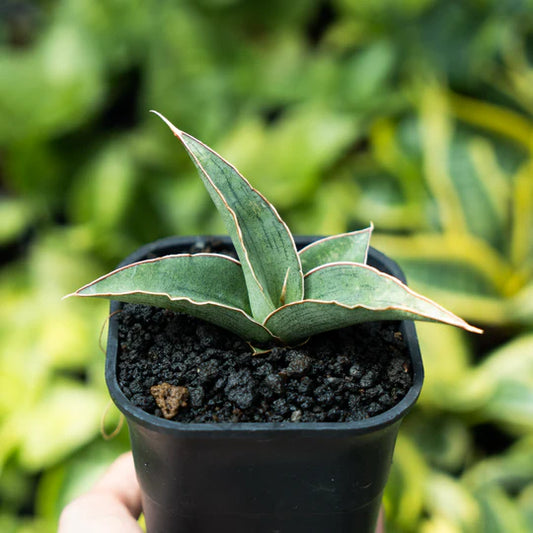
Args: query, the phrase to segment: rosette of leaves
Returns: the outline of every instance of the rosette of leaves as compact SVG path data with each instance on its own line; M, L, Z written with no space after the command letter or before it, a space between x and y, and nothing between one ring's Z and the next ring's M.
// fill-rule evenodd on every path
M278 342L292 343L319 333L366 321L413 319L446 323L475 332L479 330L427 298L414 292L397 279L366 264L372 228L323 238L298 251L291 233L273 206L229 163L203 143L178 129L158 112L177 138L183 143L225 224L239 259L216 253L178 254L137 262L118 269L92 282L75 292L75 296L105 298L125 302L150 305L182 312L216 324L237 334L252 343Z

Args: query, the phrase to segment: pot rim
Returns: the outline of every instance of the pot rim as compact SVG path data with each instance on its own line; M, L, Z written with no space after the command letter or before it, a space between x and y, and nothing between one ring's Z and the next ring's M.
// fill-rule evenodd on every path
M264 438L270 438L275 434L282 434L304 436L333 435L344 432L360 435L380 430L401 420L413 406L420 394L424 377L424 371L414 321L400 321L400 328L408 347L412 365L413 383L404 397L394 406L381 414L362 420L347 422L252 422L186 423L167 420L148 413L133 405L120 389L116 375L116 366L118 350L118 322L113 314L121 308L121 302L111 301L105 369L106 382L112 399L121 412L130 419L152 431L171 433L178 433L182 436L193 435L197 437L199 433L205 436L220 436L221 432L230 432L232 437L243 437L252 436L256 439L259 433L264 434ZM143 246L126 258L119 266L153 256L165 255L161 250L208 239L213 239L231 242L227 236L189 236L185 237L166 237ZM405 276L399 267L393 260L371 247L369 253L369 258L378 269L383 270L405 282ZM316 236L295 236L296 244L303 244L316 239Z

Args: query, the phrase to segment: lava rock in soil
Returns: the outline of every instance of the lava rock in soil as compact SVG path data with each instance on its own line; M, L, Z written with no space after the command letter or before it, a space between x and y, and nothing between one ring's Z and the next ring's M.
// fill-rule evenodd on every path
M402 399L412 384L409 353L396 322L371 322L317 335L297 347L274 347L266 353L254 356L250 347L244 340L223 329L196 318L166 310L140 305L125 304L117 318L119 322L119 353L117 375L120 387L131 402L151 414L163 415L149 389L163 383L188 389L188 402L178 410L173 419L180 422L344 422L364 419L386 411Z

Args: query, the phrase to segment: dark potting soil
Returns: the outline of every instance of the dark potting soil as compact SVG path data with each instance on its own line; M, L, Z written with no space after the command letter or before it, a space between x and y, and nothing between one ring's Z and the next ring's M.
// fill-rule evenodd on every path
M275 347L266 353L254 356L247 342L221 328L198 319L166 310L138 305L125 304L119 316L119 340L118 379L120 387L131 402L149 413L163 416L150 390L179 390L179 408L173 419L180 422L340 422L361 420L385 411L402 399L411 385L412 377L408 352L396 322L375 322L358 325L314 336L299 347Z

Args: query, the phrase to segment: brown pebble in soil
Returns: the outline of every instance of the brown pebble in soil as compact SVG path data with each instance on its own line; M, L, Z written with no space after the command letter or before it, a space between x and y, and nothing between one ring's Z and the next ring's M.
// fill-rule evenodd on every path
M154 398L158 407L162 410L163 416L167 419L172 419L177 413L180 407L186 407L189 395L189 391L187 387L171 385L171 384L165 382L158 385L155 385L150 388L150 392Z

